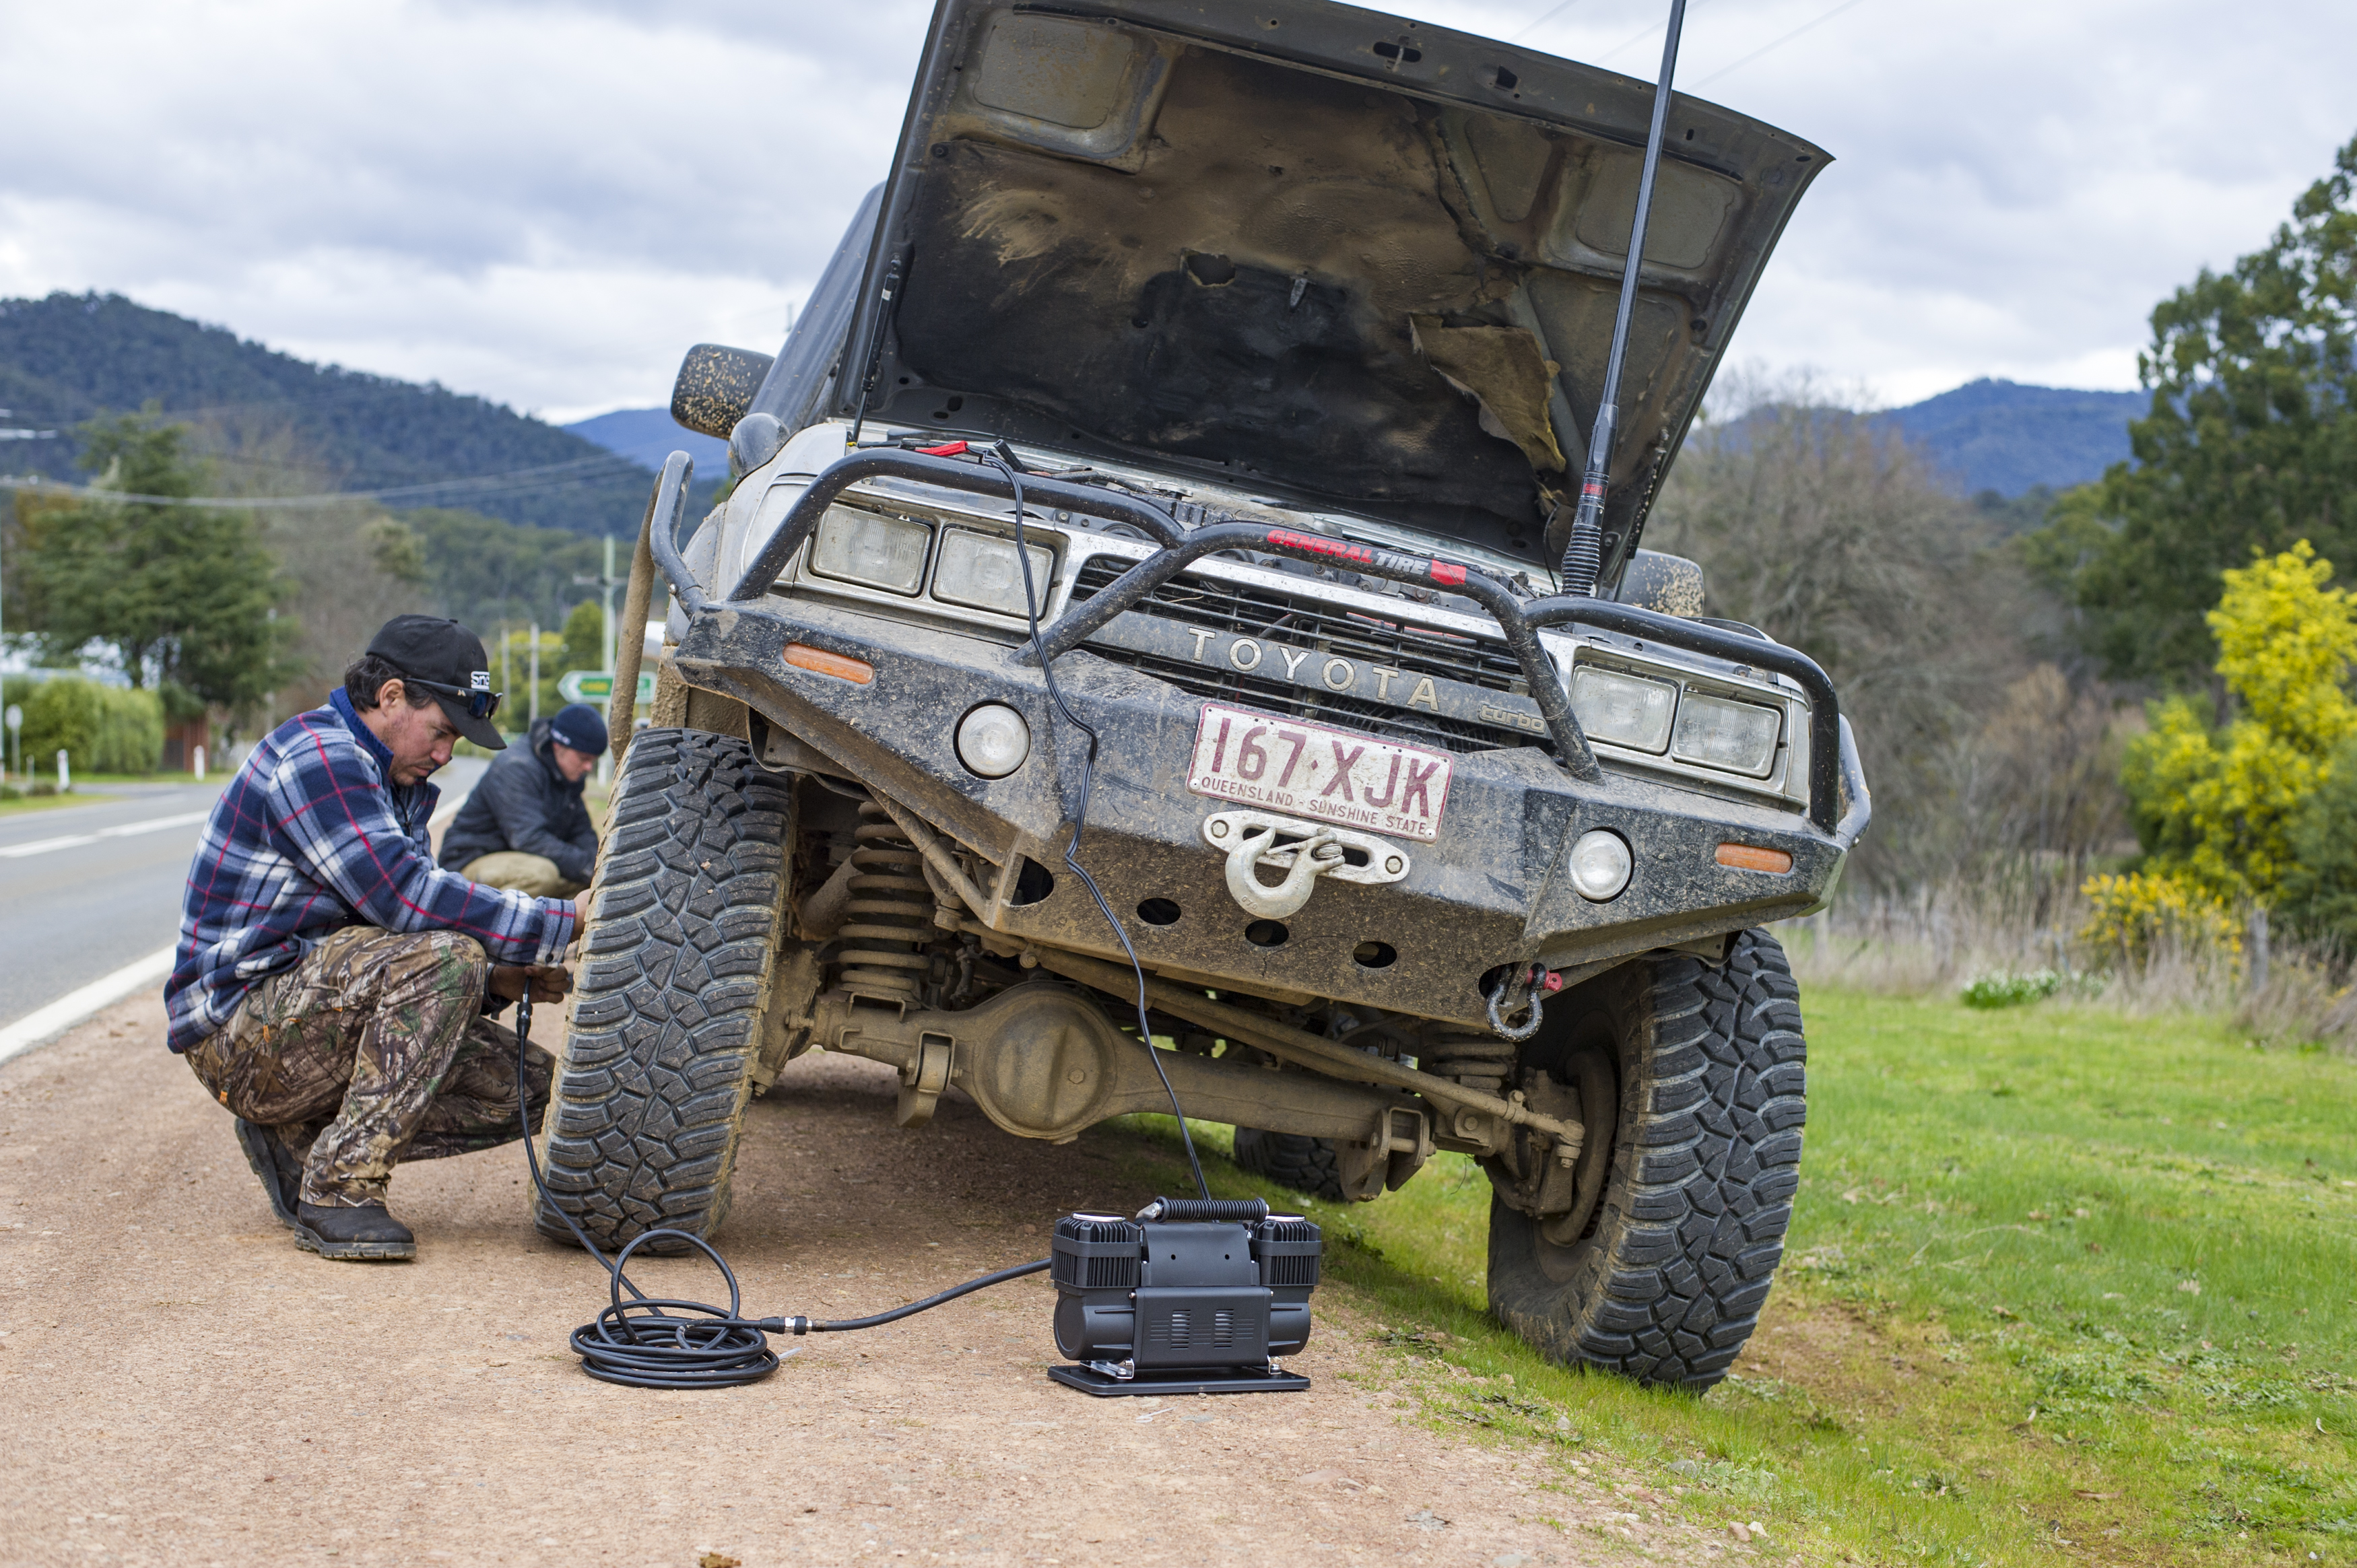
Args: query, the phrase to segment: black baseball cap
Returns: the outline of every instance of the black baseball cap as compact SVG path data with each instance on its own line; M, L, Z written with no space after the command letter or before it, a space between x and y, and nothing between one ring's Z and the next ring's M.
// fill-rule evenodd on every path
M572 703L559 710L550 720L550 734L555 741L574 750L591 757L602 756L608 745L608 721L593 707L585 703Z
M404 614L382 626L366 651L382 659L405 677L435 697L461 736L490 750L505 749L505 739L490 721L499 707L500 694L492 691L487 656L481 640L456 619Z

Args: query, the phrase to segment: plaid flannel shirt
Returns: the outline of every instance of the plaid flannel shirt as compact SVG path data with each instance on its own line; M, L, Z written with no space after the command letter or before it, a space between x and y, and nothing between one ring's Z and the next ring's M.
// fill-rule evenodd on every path
M440 793L430 782L398 788L389 784L391 753L363 724L339 688L328 705L290 718L257 745L211 811L188 878L176 966L166 986L169 1048L183 1053L226 1025L251 987L301 961L311 947L335 931L360 923L395 932L453 930L476 938L496 962L557 963L575 934L575 905L484 886L434 865L427 829Z

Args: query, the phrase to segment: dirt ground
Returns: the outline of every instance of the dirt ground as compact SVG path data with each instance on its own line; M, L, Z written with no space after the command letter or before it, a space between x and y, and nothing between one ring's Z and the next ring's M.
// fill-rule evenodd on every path
M606 1276L583 1254L536 1237L524 1221L524 1168L517 1147L402 1168L393 1207L421 1236L414 1264L331 1264L296 1251L242 1160L224 1113L164 1047L161 1003L135 998L0 1070L0 1563L595 1563L762 1568L776 1563L1200 1563L1399 1562L1505 1567L1712 1557L1727 1549L1524 1452L1436 1434L1394 1391L1346 1292L1320 1291L1318 1333L1293 1366L1314 1380L1308 1393L1186 1400L1091 1399L1049 1382L1051 1286L1033 1276L877 1332L802 1339L778 1374L751 1389L695 1394L630 1391L586 1378L565 1340L605 1299ZM752 1112L724 1249L741 1276L748 1312L851 1316L1045 1253L1055 1215L1077 1206L1133 1209L1153 1195L1125 1182L1110 1129L1059 1150L1005 1137L960 1102L914 1133L891 1128L888 1069L844 1058L798 1061ZM658 1260L633 1273L653 1293L708 1299L721 1287L705 1265Z

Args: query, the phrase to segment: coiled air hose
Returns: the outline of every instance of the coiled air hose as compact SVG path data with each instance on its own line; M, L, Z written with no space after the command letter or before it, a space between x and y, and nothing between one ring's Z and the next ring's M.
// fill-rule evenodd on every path
M805 1316L744 1317L738 1282L721 1253L701 1237L670 1227L646 1230L608 1258L550 1192L533 1149L526 1053L533 1012L527 980L526 995L519 1002L515 1026L521 1128L532 1177L544 1205L562 1218L578 1243L605 1267L609 1273L610 1302L593 1320L574 1329L568 1341L588 1376L619 1385L659 1390L716 1389L749 1385L777 1369L780 1359L769 1344L769 1335L856 1331L889 1324L985 1288L1049 1269L1051 1260L1044 1259L980 1276L931 1296L870 1316L847 1320L814 1320ZM683 1241L708 1258L726 1284L729 1300L726 1308L691 1299L650 1297L629 1279L625 1265L639 1248L660 1240Z

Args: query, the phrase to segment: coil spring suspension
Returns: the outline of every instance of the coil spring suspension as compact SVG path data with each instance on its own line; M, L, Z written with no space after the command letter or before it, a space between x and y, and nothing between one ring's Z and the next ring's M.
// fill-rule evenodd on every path
M927 948L933 939L933 893L922 874L920 856L880 806L871 801L860 805L845 922L838 933L842 983L853 994L905 1005L920 1004L920 984L931 962Z
M1502 1096L1516 1057L1516 1046L1488 1031L1460 1025L1437 1024L1429 1026L1418 1064L1421 1069L1456 1080L1466 1088Z

